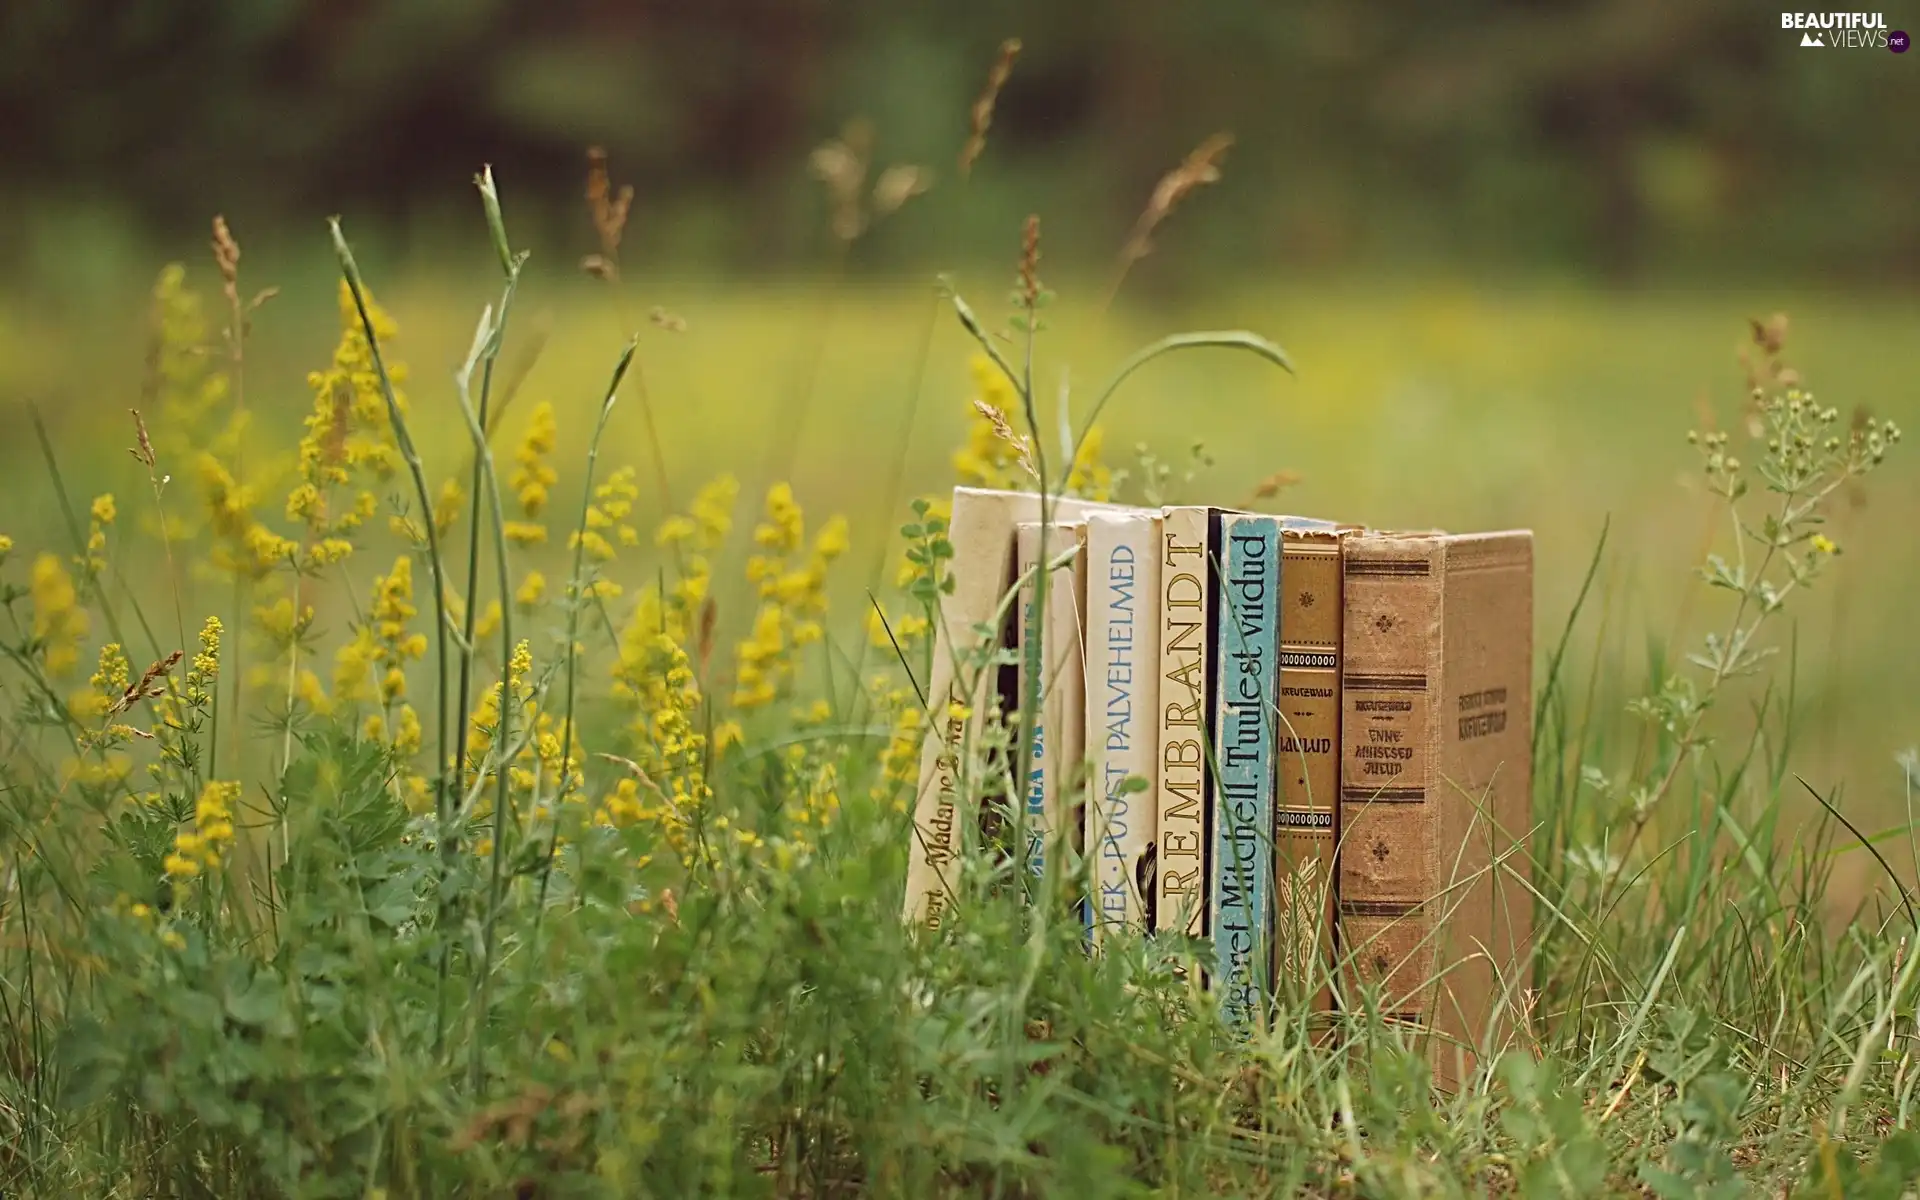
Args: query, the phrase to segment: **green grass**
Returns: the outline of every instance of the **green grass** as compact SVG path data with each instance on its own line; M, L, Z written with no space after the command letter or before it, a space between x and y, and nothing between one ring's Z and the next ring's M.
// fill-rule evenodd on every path
M1358 1002L1327 1041L1288 1011L1250 1045L1235 1045L1155 941L1085 955L1077 927L981 886L938 940L912 935L898 920L908 820L880 759L901 674L860 632L868 585L895 616L912 606L892 585L908 498L945 491L966 419L968 343L931 287L634 284L634 319L656 299L690 322L682 335L646 326L595 472L638 466L641 542L604 569L624 594L576 606L564 598L583 457L627 327L605 293L531 272L500 362L541 336L545 347L494 444L504 476L536 398L560 413L548 545L507 551L511 583L543 569L549 597L515 624L534 646L516 729L558 718L577 661L582 740L577 788L539 773L457 814L406 801L405 778L432 776L433 668L495 682L511 649L498 635L406 664L429 751L394 746L392 704L285 716L282 656L256 638L243 653L280 674L182 715L156 803L66 772L101 723L66 705L110 635L139 669L214 611L228 620L227 672L246 620L202 533L176 544L177 572L140 528L147 471L121 453L143 382L138 301L59 319L16 299L0 329L0 392L38 400L84 537L86 497L111 489L121 502L77 675L57 680L26 580L37 552L77 553L22 409L9 407L6 592L0 918L0 1191L33 1195L367 1195L1292 1194L1746 1195L1751 1190L1895 1196L1916 1167L1913 917L1892 877L1913 878L1912 780L1893 757L1919 735L1902 667L1920 648L1904 602L1920 572L1904 548L1920 499L1901 454L1822 527L1847 551L1761 632L1781 653L1720 688L1697 728L1670 693L1648 724L1626 710L1672 672L1734 609L1688 573L1733 536L1683 433L1715 423L1742 441L1742 318L1782 305L1795 311L1794 360L1826 403L1915 423L1898 348L1916 313L1895 300L1369 287L1279 289L1103 318L1064 295L1043 338L1037 391L1049 397L1065 364L1081 397L1132 347L1171 328L1251 327L1288 347L1297 381L1227 356L1174 357L1141 373L1111 411L1108 453L1142 439L1173 456L1201 437L1216 460L1193 491L1231 503L1282 467L1304 476L1281 505L1380 524L1537 529L1541 660L1534 880L1544 902L1518 1048L1454 1096L1431 1093L1424 1064ZM789 479L809 514L846 513L854 549L788 618L825 620L778 705L737 713L727 685L760 604L744 579L750 527L770 482ZM429 486L465 472L472 450L451 382L497 281L397 280L363 263L401 332L384 350L409 364L410 423ZM331 280L309 280L263 310L246 365L251 471L284 464L338 331ZM733 537L711 551L712 635L696 603L621 641L642 593L691 572L650 540L663 511L640 406L656 422L675 510L721 468L744 484ZM300 660L327 677L399 543L376 519L346 566L309 583L315 618ZM208 778L242 780L233 850L219 868L169 879L163 865ZM626 766L634 759L664 793L692 780L693 803L596 825ZM698 689L622 701L609 690L617 661L655 681L678 652ZM738 718L742 743L674 759L657 723L671 710L703 737ZM200 439L160 464L169 510L192 510ZM454 587L465 586L468 517L440 539ZM425 558L414 565L414 632L433 619ZM1678 760L1670 786L1638 817L1631 794ZM471 759L466 785L501 779L497 745ZM283 472L256 512L282 531ZM377 489L383 504L414 492L403 470ZM1001 274L964 284L984 313Z

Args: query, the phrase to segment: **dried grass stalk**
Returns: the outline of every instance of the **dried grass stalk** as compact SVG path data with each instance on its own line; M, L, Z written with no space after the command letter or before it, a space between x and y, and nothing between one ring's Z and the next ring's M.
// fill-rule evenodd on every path
M970 135L959 157L958 168L960 175L964 180L985 148L986 137L991 125L998 96L1009 78L1014 62L1023 46L1018 38L1008 38L1001 43L984 88L972 105Z

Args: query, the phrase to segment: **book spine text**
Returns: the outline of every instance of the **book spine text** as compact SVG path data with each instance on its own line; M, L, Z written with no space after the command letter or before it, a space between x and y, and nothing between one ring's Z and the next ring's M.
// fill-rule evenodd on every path
M1124 930L1146 930L1149 855L1156 837L1153 789L1157 782L1159 668L1160 518L1151 513L1090 516L1087 526L1087 687L1086 728L1089 768L1086 844L1095 856L1092 916L1096 943Z
M1205 507L1166 508L1160 540L1158 771L1155 808L1157 832L1154 925L1158 930L1180 930L1197 937L1205 935L1212 776L1207 753L1210 690L1207 679L1214 595L1211 580L1214 549L1210 537L1218 522Z
M1346 1005L1371 988L1390 1019L1425 1026L1429 1021L1435 948L1433 927L1439 845L1437 757L1440 749L1439 708L1433 701L1442 688L1442 600L1444 549L1440 539L1359 534L1343 542L1341 825L1338 890Z
M1263 1019L1272 931L1269 910L1274 788L1274 724L1269 714L1278 687L1278 608L1282 550L1275 518L1231 514L1221 519L1217 635L1215 640L1214 761L1217 779L1211 917L1215 954L1212 983L1229 1026L1245 1035Z
M1275 712L1277 794L1274 827L1276 989L1289 998L1308 1001L1321 1012L1332 1007L1331 970L1335 940L1336 862L1340 781L1340 644L1342 584L1340 540L1336 534L1299 531L1283 521L1279 694Z

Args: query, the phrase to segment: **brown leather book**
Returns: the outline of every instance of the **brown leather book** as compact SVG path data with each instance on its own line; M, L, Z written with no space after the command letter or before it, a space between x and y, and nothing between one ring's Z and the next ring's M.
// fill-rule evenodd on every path
M1516 531L1469 535L1359 533L1343 542L1341 825L1338 883L1344 1007L1356 1007L1370 996L1390 1019L1420 1027L1438 1087L1455 1091L1512 1043L1526 987L1533 909L1526 847L1531 825L1532 533Z

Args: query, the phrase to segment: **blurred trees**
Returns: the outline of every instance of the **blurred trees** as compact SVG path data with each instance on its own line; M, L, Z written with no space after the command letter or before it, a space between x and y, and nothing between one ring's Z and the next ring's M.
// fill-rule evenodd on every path
M1538 264L1623 278L1649 271L1732 271L1748 260L1855 276L1920 276L1920 142L1903 126L1920 107L1920 54L1801 49L1775 13L1733 0L1470 0L1458 4L1122 0L1046 5L859 0L5 0L0 6L0 199L114 196L146 225L197 222L216 206L309 219L323 210L403 217L425 194L448 195L484 160L498 164L523 212L573 214L585 145L606 144L661 252L732 266L801 262L818 247L819 206L803 170L808 149L857 112L876 119L883 158L930 163L949 185L970 102L1001 37L1017 33L1026 47L1003 97L987 156L965 199L929 197L927 217L888 229L870 257L1003 250L1022 211L1060 214L1068 248L1109 254L1159 174L1216 129L1239 135L1208 218L1180 231L1183 261L1271 270L1347 266Z

